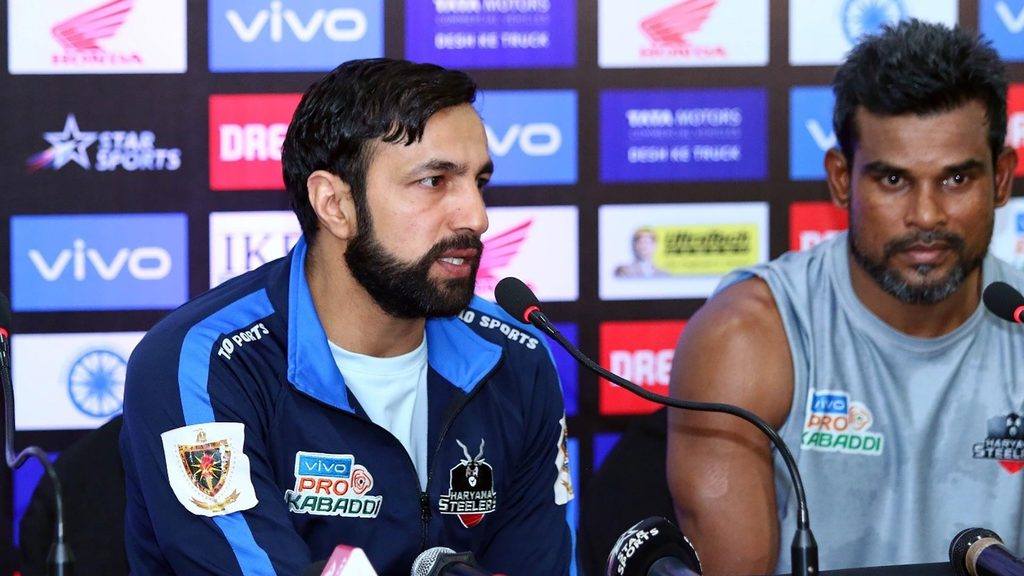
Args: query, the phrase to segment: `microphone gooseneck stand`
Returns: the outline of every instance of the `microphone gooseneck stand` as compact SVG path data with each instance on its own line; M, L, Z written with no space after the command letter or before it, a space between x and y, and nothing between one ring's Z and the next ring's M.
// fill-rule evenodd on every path
M797 505L796 529L791 546L792 574L796 576L816 576L818 572L818 553L817 544L810 527L809 514L802 480L794 458L782 439L774 429L758 416L740 407L727 404L688 401L655 394L605 369L583 354L556 329L541 310L538 299L523 282L515 278L508 277L501 280L496 287L495 296L500 307L514 317L537 327L556 341L578 361L590 370L641 397L653 402L677 408L698 411L727 413L740 418L752 424L768 437L783 458L794 486Z

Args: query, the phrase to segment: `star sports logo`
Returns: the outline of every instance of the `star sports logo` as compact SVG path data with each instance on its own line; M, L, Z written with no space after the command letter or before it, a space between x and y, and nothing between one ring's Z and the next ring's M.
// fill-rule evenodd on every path
M718 0L684 0L652 15L641 21L640 26L643 32L654 46L642 50L642 56L700 56L704 57L727 56L724 46L702 46L693 44L687 37L701 29L709 17Z
M85 170L110 171L119 169L127 171L175 171L181 167L181 150L177 148L159 148L155 146L156 135L150 130L107 130L100 132L80 130L75 114L69 113L61 132L43 132L43 139L50 143L50 147L28 158L26 164L28 171L34 173L46 167L57 171L72 161ZM98 142L98 148L94 156L89 155L88 150L92 144Z
M81 132L74 113L69 113L62 132L44 132L43 137L51 146L47 149L30 157L26 162L29 172L34 172L47 167L57 171L70 162L74 162L86 170L90 170L91 162L86 149L97 140L97 132Z

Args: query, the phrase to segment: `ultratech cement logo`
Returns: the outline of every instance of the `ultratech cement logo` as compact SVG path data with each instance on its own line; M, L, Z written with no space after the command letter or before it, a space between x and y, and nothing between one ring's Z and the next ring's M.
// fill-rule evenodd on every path
M383 496L367 495L373 486L373 477L364 466L355 463L352 454L327 454L300 451L296 453L295 468L295 488L285 491L285 498L290 512L297 513L358 518L376 518L380 510Z
M996 416L988 420L988 434L984 441L973 445L973 457L977 459L994 459L1012 475L1024 468L1024 417L1018 413L1012 412L1004 416Z
M493 469L483 458L485 441L481 438L479 452L475 457L470 457L468 448L461 441L456 440L466 457L450 470L450 489L448 495L442 495L439 500L439 510L440 514L457 515L464 527L469 528L474 527L482 521L485 514L492 512L496 509L496 495L494 490Z
M872 413L863 403L851 401L848 393L841 391L817 391L812 388L809 392L808 406L802 434L801 449L851 454L880 455L884 447L884 435L869 431L873 421Z

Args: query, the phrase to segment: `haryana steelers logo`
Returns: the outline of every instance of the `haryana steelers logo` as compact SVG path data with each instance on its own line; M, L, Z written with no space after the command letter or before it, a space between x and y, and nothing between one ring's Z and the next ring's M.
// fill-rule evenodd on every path
M486 514L496 509L496 496L494 489L493 468L484 459L485 440L481 438L479 450L476 456L470 456L467 446L457 439L458 444L466 457L450 470L450 489L448 495L441 495L439 502L440 514L457 515L464 528L471 528L480 523Z
M973 445L973 458L995 460L1010 474L1015 474L1024 469L1024 416L1018 412L1011 412L1004 415L998 415L990 418L987 423L987 435L984 441Z
M862 35L878 32L884 25L895 23L903 19L906 13L902 0L847 0L843 7L841 13L843 30L847 40L854 45Z
M97 349L85 353L74 362L68 373L68 391L71 402L81 412L91 417L105 418L121 412L123 405L124 387L127 363L123 357L112 351L104 349Z

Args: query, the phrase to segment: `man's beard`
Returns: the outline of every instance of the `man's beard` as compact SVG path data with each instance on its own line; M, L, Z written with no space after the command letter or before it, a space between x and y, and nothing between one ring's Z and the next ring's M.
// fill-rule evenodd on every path
M930 304L942 301L956 292L970 273L979 268L984 257L984 253L968 256L966 252L966 243L962 237L948 232L935 231L919 232L890 241L884 247L882 256L878 261L873 260L859 249L852 228L848 240L850 252L854 259L887 293L908 304ZM903 278L897 270L887 264L894 254L907 249L916 244L927 244L936 242L945 243L956 255L956 262L950 271L944 277L926 283L912 284ZM935 268L931 265L921 264L913 268L922 278Z
M385 312L393 317L407 319L452 316L463 310L472 298L483 245L479 237L469 234L450 237L436 244L416 262L404 263L385 249L376 236L372 223L368 222L366 228L360 231L348 244L345 254L345 259L349 269L354 277ZM470 274L466 277L438 281L430 278L430 272L434 264L443 253L451 249L477 249L478 255L472 261Z

